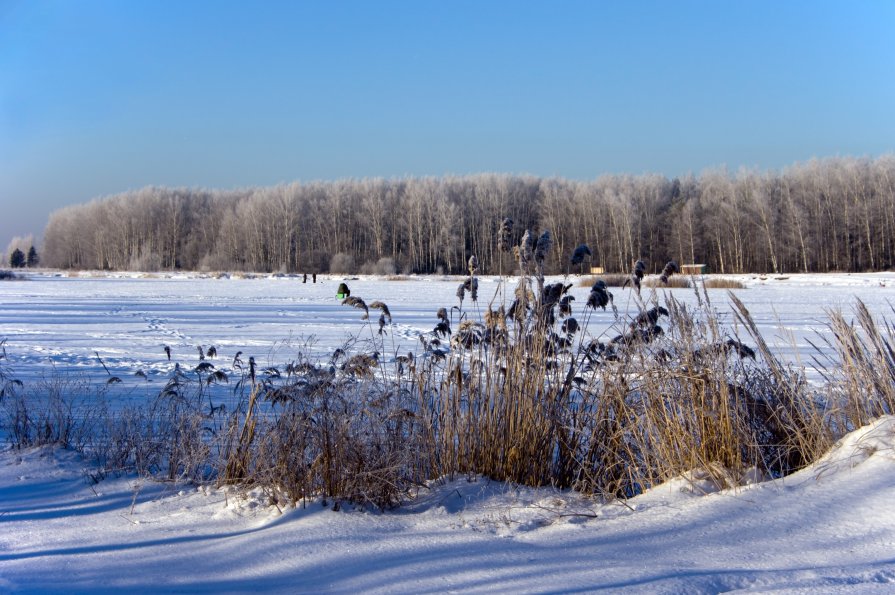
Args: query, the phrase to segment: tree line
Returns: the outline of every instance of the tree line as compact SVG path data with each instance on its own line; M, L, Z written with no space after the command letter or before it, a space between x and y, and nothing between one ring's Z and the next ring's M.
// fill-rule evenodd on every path
M148 187L53 211L45 229L42 263L58 268L130 270L240 270L264 272L345 272L462 273L470 255L477 255L483 274L513 273L513 255L499 249L498 231L505 218L513 220L512 239L516 244L526 229L551 231L556 245L544 270L551 273L578 272L568 260L576 245L586 243L592 252L588 266L602 266L606 272L627 272L635 260L644 260L654 273L668 261L706 264L714 273L772 273L887 270L895 263L895 155L887 154L874 159L841 157L807 161L776 172L714 170L672 179L659 175L609 175L590 181L498 174L434 178L354 179L232 190Z

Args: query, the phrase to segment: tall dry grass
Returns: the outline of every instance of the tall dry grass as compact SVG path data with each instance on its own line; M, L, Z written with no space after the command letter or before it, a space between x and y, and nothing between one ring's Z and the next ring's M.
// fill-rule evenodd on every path
M165 480L179 479L264 488L273 502L290 504L321 497L336 504L343 500L383 508L395 506L427 480L454 475L477 474L533 486L552 485L611 498L628 497L685 472L700 469L722 485L735 485L747 474L786 475L816 460L843 434L895 410L895 357L892 326L875 320L860 300L855 305L856 323L831 310L827 345L818 347L817 364L827 377L822 387L809 385L801 368L779 361L765 342L745 304L730 293L736 325L725 327L702 287L698 305L686 306L670 296L660 305L654 292L634 316L615 315L614 323L594 337L585 330L595 309L612 307L603 286L595 283L593 300L577 305L566 297L569 285L545 283L541 264L552 242L526 233L527 243L516 250L522 277L514 287L500 287L508 302L478 303L475 260L458 288L457 303L433 313L433 330L422 334L418 354L396 354L391 339L391 315L386 305L372 300L369 306L382 312L378 323L365 316L359 322L358 339L324 358L302 353L281 374L244 366L234 380L232 409L215 405L209 377L176 371L162 391L145 406L113 410L85 405L88 388L29 386L16 382L3 352L0 363L2 429L12 445L19 448L42 443L64 444L93 454L106 471L133 470Z
M684 276L676 276L666 279L668 280L663 281L658 278L649 278L644 280L643 286L649 288L688 288L692 287L690 279Z
M744 289L747 287L741 282L735 279L720 277L703 277L703 284L706 289Z
M578 282L579 287L591 287L598 280L603 280L606 284L607 287L621 287L629 280L629 276L624 274L611 273L595 276L590 276L582 277Z

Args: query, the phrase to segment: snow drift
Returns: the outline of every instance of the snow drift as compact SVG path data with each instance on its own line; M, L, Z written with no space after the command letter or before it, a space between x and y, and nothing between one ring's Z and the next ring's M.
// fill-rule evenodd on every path
M156 483L130 476L93 482L90 468L74 453L51 448L0 452L0 589L15 593L151 591L158 592L581 592L605 589L667 593L766 592L889 593L895 583L895 417L885 417L849 435L817 463L787 478L718 491L695 475L670 481L631 500L604 503L572 493L499 484L476 476L431 483L396 512L380 513L335 506L319 500L300 508L281 509L267 505L262 493L242 494L225 489Z

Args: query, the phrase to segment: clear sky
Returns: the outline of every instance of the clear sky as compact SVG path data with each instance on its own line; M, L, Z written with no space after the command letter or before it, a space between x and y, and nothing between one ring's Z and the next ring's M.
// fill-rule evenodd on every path
M13 235L42 234L50 210L96 197L150 185L227 188L350 177L463 174L487 171L591 179L605 173L697 174L707 167L777 169L818 156L875 156L895 150L895 1L799 0L701 1L374 1L0 0L0 251Z

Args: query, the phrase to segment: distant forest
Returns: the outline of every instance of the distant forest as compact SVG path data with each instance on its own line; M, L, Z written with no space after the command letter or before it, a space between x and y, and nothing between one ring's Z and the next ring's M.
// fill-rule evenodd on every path
M610 175L586 182L554 178L493 174L435 178L367 179L303 183L229 191L147 187L52 212L45 231L42 261L46 266L75 269L248 271L314 273L336 272L463 273L468 257L476 254L483 274L511 273L516 267L511 254L498 249L498 230L505 217L513 221L513 239L516 243L527 228L538 234L549 229L555 242L546 269L552 273L578 272L568 259L579 243L588 244L593 255L584 267L601 266L608 272L627 272L638 258L648 263L649 272L658 272L667 261L705 264L715 273L774 273L885 270L895 263L895 154L872 159L830 158L793 165L778 173L742 170L734 174L722 169L674 179L658 175Z

